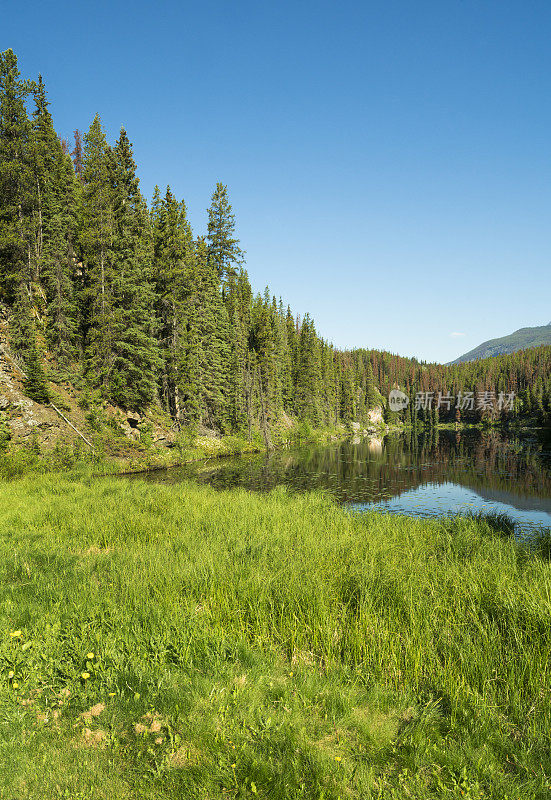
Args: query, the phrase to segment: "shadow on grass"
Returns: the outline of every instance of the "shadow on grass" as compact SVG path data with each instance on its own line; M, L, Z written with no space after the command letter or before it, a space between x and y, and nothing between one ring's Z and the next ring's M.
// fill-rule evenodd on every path
M492 534L495 534L503 538L511 538L515 536L517 532L517 526L514 520L505 513L483 512L469 512L463 516L478 523L485 524L490 530ZM523 535L518 538L519 543L525 546L530 554L537 556L546 561L551 561L551 528L546 527L538 529L527 535Z
M510 516L505 513L489 512L478 511L480 512L469 512L463 515L468 519L470 519L480 524L486 524L493 534L496 534L502 537L507 538L514 536L516 528L516 523Z

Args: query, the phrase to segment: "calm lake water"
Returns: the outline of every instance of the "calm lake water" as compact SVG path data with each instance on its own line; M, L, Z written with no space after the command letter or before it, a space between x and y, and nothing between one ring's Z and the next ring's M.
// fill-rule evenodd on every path
M536 528L551 527L551 436L540 434L522 438L507 439L498 433L441 431L415 437L409 434L387 436L383 440L373 439L350 440L325 446L306 446L266 454L205 461L139 477L149 481L175 483L189 478L219 488L239 487L264 492L282 484L294 490L323 489L354 510L376 509L383 512L428 517L469 512L505 512L516 521L518 532L528 534Z

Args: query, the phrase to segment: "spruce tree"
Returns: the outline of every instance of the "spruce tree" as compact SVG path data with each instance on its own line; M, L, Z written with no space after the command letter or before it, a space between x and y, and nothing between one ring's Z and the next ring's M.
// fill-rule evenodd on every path
M54 129L43 82L40 76L34 93L35 105L32 122L33 167L36 190L36 224L35 247L36 262L35 279L43 283L47 303L46 336L54 354L61 363L68 364L76 352L77 313L73 280L75 260L73 245L78 211L79 189L69 157L63 153L63 149Z
M238 266L244 263L244 253L239 246L239 240L235 238L235 217L228 199L227 187L218 181L212 197L211 204L208 210L208 255L209 259L216 269L219 277L223 281L227 281L230 276L236 274Z
M21 80L15 53L10 49L0 54L0 295L5 302L12 303L23 286L32 298L33 214L35 195L33 181L31 139L31 126L27 114L25 104L31 88L29 83Z
M377 403L377 396L375 392L373 370L371 360L368 360L365 369L365 397L367 409L373 409Z
M83 315L83 331L85 338L85 356L86 372L93 385L100 387L108 397L113 365L113 349L116 323L113 290L114 267L113 250L115 231L113 207L114 159L101 126L101 119L96 115L85 138L83 177L84 181L80 237L80 244L84 259L83 292L81 298Z
M314 424L319 424L321 420L320 398L321 352L320 342L316 334L314 324L308 313L302 321L298 346L297 383L296 390L296 409L300 418L305 419ZM354 415L355 413L355 399L354 401Z
M26 362L26 377L24 381L25 391L26 395L36 402L44 404L49 403L50 399L49 393L46 384L46 380L42 363L36 344L36 338L33 330L33 336L27 351Z
M31 296L27 284L22 282L18 288L17 292L9 320L10 341L11 349L25 361L34 340L35 332L33 317L34 317L34 310L32 305Z
M277 409L278 399L281 395L278 383L277 362L277 345L274 314L270 299L269 291L266 287L264 298L259 295L256 296L253 306L250 345L254 352L257 369L256 381L259 398L263 406L263 412L269 424Z
M228 406L227 411L229 424L233 430L238 431L244 430L247 426L246 379L248 360L248 350L250 323L250 315L246 312L250 311L249 300L244 301L242 290L246 280L247 292L250 298L250 286L245 272L241 271L240 276L230 277L226 294L226 303L229 325L229 343Z
M46 336L48 344L60 364L69 365L78 355L78 331L79 313L75 282L76 263L75 242L80 199L80 187L75 177L70 157L59 153L56 165L59 180L58 189L54 198L51 217L48 221L47 240L44 249L42 270L47 300Z
M140 409L152 401L156 390L156 375L161 362L154 334L155 325L153 317L155 300L151 278L151 252L147 209L140 192L132 150L126 131L122 129L114 150L113 222L115 231L112 249L113 264L112 291L115 323L114 321L112 363L109 394L115 402L127 408Z
M356 420L356 393L353 375L353 369L349 359L345 360L347 361L342 362L340 371L341 375L340 384L340 417L345 422L351 422Z
M184 306L189 290L189 281L194 267L195 249L191 229L187 217L185 203L178 203L168 186L164 197L161 201L159 191L155 192L151 217L153 244L153 270L156 298L157 333L162 361L160 381L161 385L161 398L165 408L179 424L184 421L181 393L182 378L186 360L184 349L186 345L184 339L195 341L189 330L189 323L184 316ZM197 391L188 386L185 390L187 409L198 407Z
M200 238L196 242L194 268L189 283L185 306L187 324L196 338L196 350L197 372L201 389L201 400L199 406L199 421L212 427L225 428L228 420L229 373L230 356L229 339L229 324L227 310L221 295L217 270L208 257L207 247L204 239Z

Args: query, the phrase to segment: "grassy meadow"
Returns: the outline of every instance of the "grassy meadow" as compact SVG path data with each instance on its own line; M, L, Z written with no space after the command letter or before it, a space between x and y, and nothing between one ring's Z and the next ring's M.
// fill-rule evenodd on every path
M165 486L111 477L89 479L47 473L2 483L0 494L0 799L249 798L396 799L455 798L509 800L551 797L551 570L547 540L528 550L480 519L415 520L374 514L352 516L320 494L221 492L191 484Z

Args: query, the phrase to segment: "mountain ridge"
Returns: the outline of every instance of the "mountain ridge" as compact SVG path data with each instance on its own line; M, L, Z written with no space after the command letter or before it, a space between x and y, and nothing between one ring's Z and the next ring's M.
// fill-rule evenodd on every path
M453 365L490 357L511 353L543 345L551 345L551 322L546 325L521 328L508 335L485 341L448 364Z

